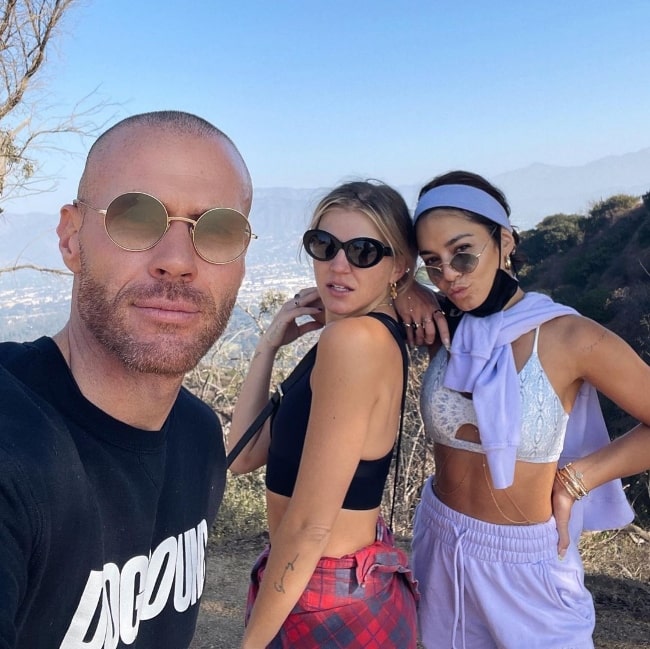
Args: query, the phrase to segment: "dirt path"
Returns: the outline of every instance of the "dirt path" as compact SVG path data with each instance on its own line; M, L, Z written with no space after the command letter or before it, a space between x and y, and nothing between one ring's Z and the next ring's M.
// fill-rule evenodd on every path
M626 533L608 540L592 542L582 553L587 569L587 584L593 595L596 604L597 624L594 639L596 649L650 649L650 543L639 542ZM249 572L254 560L264 545L264 539L259 537L209 544L208 553L207 580L196 635L190 649L238 649L241 636Z
M249 574L255 559L266 543L262 537L252 539L239 539L218 544L212 542L208 546L207 569L207 582L204 590L196 633L190 649L238 649L242 633Z

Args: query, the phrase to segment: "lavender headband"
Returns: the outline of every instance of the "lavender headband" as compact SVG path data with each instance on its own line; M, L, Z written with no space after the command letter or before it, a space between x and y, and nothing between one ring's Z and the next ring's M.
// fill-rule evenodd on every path
M414 225L423 213L434 208L447 208L467 210L487 218L510 231L513 230L504 207L494 198L489 194L480 189L468 185L458 184L451 184L435 187L426 192L418 201L413 217Z

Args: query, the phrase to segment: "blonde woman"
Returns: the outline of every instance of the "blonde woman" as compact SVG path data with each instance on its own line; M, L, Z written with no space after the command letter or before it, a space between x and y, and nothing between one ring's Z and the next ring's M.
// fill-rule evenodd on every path
M397 324L393 302L399 281L406 277L415 260L415 243L408 210L400 194L382 183L356 182L339 186L321 200L303 240L304 249L313 259L316 288L302 291L282 307L259 342L236 407L228 442L232 449L268 398L271 372L277 350L303 334L322 327L312 366L286 393L275 416L247 446L231 467L238 474L266 465L267 506L270 544L253 567L246 627L241 649L280 648L416 648L416 596L405 554L393 545L391 534L380 515L380 505L398 431L405 387L405 341ZM314 321L298 324L301 316L312 316Z

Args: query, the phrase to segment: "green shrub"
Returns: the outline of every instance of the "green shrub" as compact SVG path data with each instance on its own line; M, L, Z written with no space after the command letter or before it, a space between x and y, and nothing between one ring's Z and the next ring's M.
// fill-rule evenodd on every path
M622 211L626 211L631 209L639 203L639 197L626 194L618 194L597 202L593 204L589 212L590 218L595 219L614 216Z
M650 212L650 191L649 191L642 196L642 200L645 207L648 212Z
M566 252L581 244L584 238L584 217L577 215L556 214L546 217L535 229L521 232L521 249L526 259L527 264L534 265L555 254Z
M637 230L637 236L638 242L642 247L646 247L650 246L650 218L645 218L642 223ZM648 209L650 210L650 206Z
M602 288L596 288L586 291L578 296L575 307L581 314L602 324L606 323L609 318L608 300L610 292Z

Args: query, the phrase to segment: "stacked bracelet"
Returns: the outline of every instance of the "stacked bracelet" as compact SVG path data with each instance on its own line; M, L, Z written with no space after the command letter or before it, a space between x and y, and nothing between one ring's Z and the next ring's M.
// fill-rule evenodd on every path
M556 478L565 489L575 500L579 500L588 494L589 490L584 485L582 473L572 468L572 463L569 463L556 471Z

